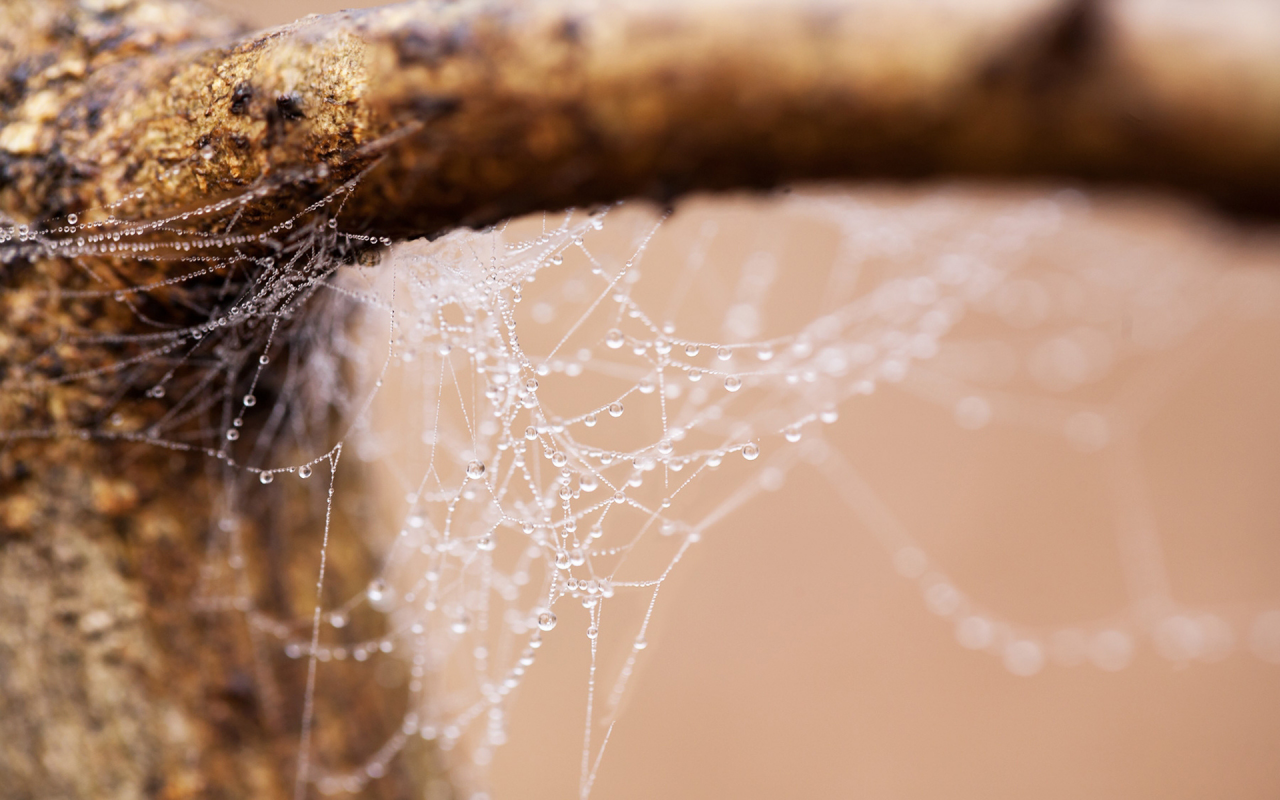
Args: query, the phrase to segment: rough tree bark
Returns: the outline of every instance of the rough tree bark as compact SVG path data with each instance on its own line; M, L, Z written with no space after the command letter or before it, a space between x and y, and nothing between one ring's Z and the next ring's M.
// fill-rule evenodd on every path
M264 189L243 220L267 226L370 169L344 207L343 227L397 240L494 222L520 213L641 196L668 203L689 190L768 187L805 179L1046 176L1163 186L1252 214L1280 214L1280 8L1260 0L1231 0L1206 9L1142 0L877 1L610 2L471 0L415 3L319 18L252 35L182 0L11 0L0 8L0 212L9 217L0 285L0 781L14 798L279 797L291 793L302 673L273 653L242 617L199 614L190 607L225 469L200 451L171 451L97 435L123 392L129 398L126 431L165 414L174 401L143 395L113 370L63 382L61 376L111 366L123 357L116 343L69 335L141 332L137 310L105 297L73 299L58 294L94 287L126 288L171 278L172 262L28 240L20 225L50 229L74 214L100 222L108 205L129 219L155 219L255 189ZM248 557L273 566L252 589L278 611L307 616L313 595L314 503L295 495L281 501L289 513L243 520ZM341 694L345 725L317 745L338 760L357 757L395 721L395 699L354 680ZM206 320L220 276L145 293L146 317L180 327ZM431 761L417 753L367 790L369 796L414 797ZM367 580L370 556L350 545L332 557L335 592L351 591Z

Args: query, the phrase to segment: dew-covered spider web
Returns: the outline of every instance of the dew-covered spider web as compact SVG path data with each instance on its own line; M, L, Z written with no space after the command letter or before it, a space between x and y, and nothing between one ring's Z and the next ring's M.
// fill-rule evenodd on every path
M1280 331L1280 273L1263 258L1216 262L1213 248L1110 223L1078 192L996 194L971 190L799 192L745 201L732 214L693 202L666 216L643 204L553 214L391 247L343 229L340 206L353 180L297 216L255 229L237 213L260 195L224 200L168 220L131 219L127 203L37 229L5 228L4 257L109 255L172 260L174 285L226 277L200 326L120 337L117 362L59 377L60 384L119 373L126 388L94 429L5 432L6 438L82 435L204 453L225 490L213 520L205 579L192 593L202 613L242 614L263 644L307 665L297 796L357 793L384 774L414 736L434 742L462 796L487 797L487 772L527 679L555 646L588 650L580 691L581 749L559 755L576 766L580 797L590 796L638 664L658 654L646 642L668 578L705 537L726 536L756 502L785 503L788 480L823 481L846 506L845 519L829 536L871 536L963 647L988 653L1016 677L1076 663L1119 671L1145 646L1176 663L1219 660L1238 650L1280 664L1280 607L1273 603L1186 604L1175 600L1145 474L1143 431L1181 384L1224 350ZM964 437L1020 437L1049 456L1073 457L1112 491L1105 521L1128 597L1108 615L1048 625L1021 623L1018 608L988 608L931 553L927 537L881 495L840 431L886 394L918 401ZM242 516L286 481L315 487L320 602L310 614L280 617L260 607L238 539ZM332 763L314 752L314 738L341 721L317 712L314 700L339 662L406 689L401 725L356 763ZM370 511L354 532L380 555L376 578L362 591L334 599L324 588L332 505L344 502L343 471L358 469ZM33 302L111 301L145 317L146 297L167 285L130 283L117 274L98 276L102 289L33 298ZM778 558L799 557L811 532L778 531ZM161 417L147 418L130 405L130 396L172 399ZM370 637L352 620L372 613L386 622ZM10 376L7 391L41 391ZM939 489L922 478L921 499Z

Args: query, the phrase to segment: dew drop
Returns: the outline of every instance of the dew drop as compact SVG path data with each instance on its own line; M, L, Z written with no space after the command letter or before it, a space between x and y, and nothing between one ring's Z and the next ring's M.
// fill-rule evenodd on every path
M736 376L731 375L725 378L724 383L724 388L730 392L736 392L740 389L742 384L740 379Z
M620 417L623 412L623 405L619 402L613 402L608 407L608 413L613 417Z
M382 610L386 610L390 603L391 599L391 592L385 580L381 578L377 578L370 583L366 590L366 596L369 602L375 609Z
M544 611L538 615L537 624L540 630L545 631L550 631L554 629L557 623L557 617L552 611Z
M304 464L298 468L297 473L300 478L305 479L309 478L312 474L312 466Z
M625 341L625 337L620 330L615 328L610 330L606 335L605 341L607 346L612 349L618 349L622 347Z
M744 458L749 461L753 461L758 458L760 451L757 445L753 443L748 443L743 446L741 451Z
M274 479L274 474L271 472L260 472L259 477L260 483L265 484L263 485L270 484Z
M479 479L484 475L486 468L482 462L473 460L468 465L466 470L467 476L471 479Z

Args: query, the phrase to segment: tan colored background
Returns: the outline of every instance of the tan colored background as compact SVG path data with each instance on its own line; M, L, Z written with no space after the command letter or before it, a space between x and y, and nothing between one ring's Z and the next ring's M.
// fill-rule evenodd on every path
M792 472L781 501L759 500L697 546L670 582L593 796L600 798L1028 798L1280 798L1280 669L1237 651L1220 663L1178 665L1160 658L1143 641L1131 666L1118 673L1052 666L1028 680L1012 676L990 655L962 650L946 623L928 613L915 586L896 575L886 554L823 486L800 471ZM867 401L865 423L844 419L837 433L873 472L880 498L906 516L933 556L987 606L1029 623L1051 623L1108 614L1125 602L1114 539L1096 525L1098 493L1071 465L1020 461L1016 446L968 449L953 424L913 398L888 392ZM1253 329L1180 391L1145 439L1150 478L1175 597L1187 603L1262 602L1280 597L1280 488L1280 402L1280 324ZM540 658L515 707L510 742L494 765L495 798L576 797L586 639ZM223 1L262 25L360 3ZM964 496L921 492L922 480L964 478ZM1147 223L1153 236L1174 236L1180 217ZM804 547L779 546L786 539L804 540Z

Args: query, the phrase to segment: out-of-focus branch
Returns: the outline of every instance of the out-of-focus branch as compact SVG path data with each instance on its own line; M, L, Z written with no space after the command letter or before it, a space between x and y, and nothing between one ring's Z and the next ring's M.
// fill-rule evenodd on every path
M291 170L326 160L340 167L376 153L387 156L350 212L395 236L427 235L457 224L481 224L526 211L642 195L668 200L688 190L772 186L784 181L958 175L1006 178L1046 176L1169 186L1260 213L1280 212L1280 8L1262 0L1229 0L1209 6L1139 0L892 1L888 0L717 0L699 3L466 0L456 3L416 2L313 19L223 45L189 43L222 41L228 31L191 14L173 24L187 44L162 47L164 36L152 36L147 54L97 68L81 54L61 58L56 40L12 41L9 59L25 51L25 92L9 71L11 100L0 136L9 179L0 206L33 216L124 196L137 185L152 189L149 214L262 180L287 180ZM29 9L18 1L5 7L10 32ZM173 166L211 148L212 158L175 171Z

